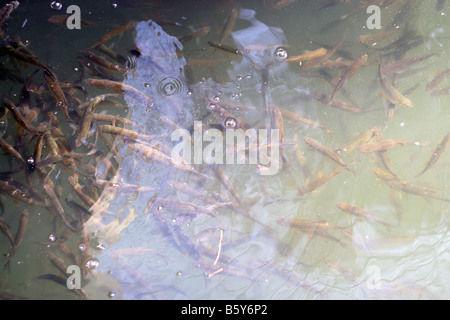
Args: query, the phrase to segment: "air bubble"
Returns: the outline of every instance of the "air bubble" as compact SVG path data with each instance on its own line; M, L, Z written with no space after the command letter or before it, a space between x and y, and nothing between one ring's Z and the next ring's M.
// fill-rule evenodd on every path
M96 259L91 259L86 262L86 266L87 268L93 270L91 269L96 269L99 265L99 261Z
M227 128L235 128L237 124L237 122L234 118L230 117L226 118L224 122L224 126Z
M62 3L58 1L53 1L50 5L51 8L57 10L63 9L62 8Z
M277 47L274 52L274 56L275 60L281 61L286 59L288 57L288 53L286 49L282 47Z
M112 6L115 10L118 6L118 4L117 3L113 3Z
M52 242L55 242L56 240L56 236L54 234L50 234L48 237L48 240Z

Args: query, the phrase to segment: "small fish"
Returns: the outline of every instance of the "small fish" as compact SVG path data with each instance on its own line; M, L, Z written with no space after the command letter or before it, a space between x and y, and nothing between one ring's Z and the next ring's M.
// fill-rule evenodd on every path
M338 92L347 81L367 62L368 56L369 55L365 54L353 62L353 64L347 69L345 71L341 76L330 98L330 104L334 99L335 97Z
M390 225L378 217L371 214L365 210L362 209L357 207L353 206L340 202L337 203L338 208L346 212L361 218L367 219L367 220L379 223L385 226L388 230L389 232Z
M9 44L1 47L0 48L0 54L4 53L8 54L12 57L23 62L32 64L38 66L47 71L51 73L50 67L46 64L39 60L35 57L22 52L14 48L10 45Z
M346 154L350 154L358 147L363 144L368 142L369 141L375 136L379 135L380 133L380 129L379 127L375 127L370 129L363 132L354 139L335 151L335 153L339 154L345 152Z
M4 151L9 153L19 160L23 163L26 164L26 162L18 151L3 139L1 137L0 140L0 146Z
M379 168L372 168L373 172L387 184L390 188L401 191L407 193L420 196L422 197L435 199L441 201L450 202L450 199L440 196L433 191L421 188L407 183L383 169Z
M440 83L446 78L450 75L450 68L446 68L445 70L441 72L437 75L428 83L426 87L426 91L430 91L432 90Z
M314 149L337 163L343 167L351 172L352 172L347 165L338 155L328 148L317 141L311 138L305 136L304 141Z
M28 194L10 183L11 182L1 181L0 179L0 192L2 192L8 195L14 199L15 199L30 205L42 207L47 207L47 204L45 203L33 196Z
M179 37L178 39L180 42L181 43L185 43L183 42L189 41L193 39L198 38L205 35L209 33L211 28L208 26L206 26L204 27L194 31L191 33L184 36Z
M10 110L13 115L16 121L29 132L37 134L41 134L43 132L42 131L36 128L26 121L22 114L19 111L12 101L6 98L3 99L3 104Z
M385 76L383 72L381 64L381 59L379 65L378 79L384 94L389 101L395 105L398 105L408 107L412 107L413 103L396 89L393 85L386 81Z
M71 16L67 15L52 15L47 21L50 23L58 25L63 25L65 26L67 22L67 19ZM94 22L83 19L80 20L82 26L91 26L97 24Z
M450 133L449 133L441 140L439 144L433 152L432 156L428 162L427 161L426 167L416 176L418 177L425 173L433 164L435 164L445 151L450 144Z
M399 31L397 30L390 30L392 31L384 32L376 32L374 33L372 32L368 34L362 35L357 37L356 40L357 41L367 47L371 48L375 46L381 41L389 37L395 33Z
M239 12L237 8L233 8L229 17L225 28L219 40L219 43L224 43L227 39L231 33L234 26Z
M315 190L324 185L330 180L338 174L342 172L344 169L344 167L338 167L331 172L327 175L322 176L315 180L311 181L308 182L304 187L300 188L298 192L296 193L301 196L302 196Z
M224 51L230 53L242 56L242 52L241 51L237 49L232 47L225 44L208 41L208 45L216 49Z
M54 97L55 98L57 107L61 110L62 110L65 116L67 121L71 122L72 121L69 115L68 110L68 103L64 93L61 88L54 74L49 72L46 70L44 70L44 79L46 83L48 88Z
M129 29L133 28L136 24L136 22L132 21L129 22L112 30L99 39L98 41L88 48L88 49L92 49L109 40L115 36L124 32Z
M241 204L241 200L236 192L234 187L226 174L220 167L216 166L214 169L215 174L216 176L222 184L230 193L237 201L237 202Z
M98 127L98 130L107 133L118 135L135 140L149 140L160 137L161 136L155 136L143 134L137 132L133 130L126 129L110 125L102 125Z
M322 57L327 54L328 50L324 48L320 48L313 51L308 52L297 56L288 57L287 59L281 61L287 62L291 62L303 64L301 63L307 61L314 59Z
M9 3L4 5L0 10L0 37L4 39L8 37L6 34L3 29L4 25L8 19L12 11L16 9L19 5L19 1L13 1Z
M351 106L344 102L340 100L332 99L324 94L313 91L310 92L311 97L331 107L335 107L340 109L346 111L354 113L363 113L364 111L358 108Z
M331 130L330 130L324 126L314 121L307 118L301 116L296 113L290 111L283 108L279 108L280 111L282 115L293 120L300 122L308 126L309 126L322 129L325 133L330 134L331 134Z
M287 164L288 160L285 154L284 147L285 140L284 139L284 126L282 114L279 108L278 107L274 107L272 108L274 123L275 121L275 125L272 126L273 128L279 130L279 145L280 153L282 160L284 164Z
M401 140L403 139L395 140L390 139L388 140L383 140L375 142L364 144L358 147L358 151L363 152L373 152L382 151L393 148L401 146L405 146L412 145L420 146L422 144L421 143L417 141L407 140Z
M125 69L120 67L120 66L110 62L104 58L93 53L87 50L81 50L81 53L88 59L92 61L98 65L103 67L109 70L117 72L125 73L128 71Z
M109 96L116 96L113 94L103 94L105 95L100 95L90 101L88 105L85 109L81 120L79 124L78 129L76 133L75 144L76 147L80 147L82 143L86 143L86 141L90 128L93 116L93 113L95 109L100 102L105 100Z
M302 64L302 70L308 70L330 59L342 45L344 41L343 39L341 42L334 47L327 51L327 53L322 56L317 57L306 62L307 63Z
M82 80L86 85L93 86L100 88L105 88L126 93L127 94L134 99L149 107L153 107L153 98L144 94L140 91L133 87L124 83L116 81L101 79L96 79L91 78L87 79Z
M0 219L0 229L3 233L8 239L10 242L13 247L14 245L14 240L11 233L10 232L9 228L5 221L1 218Z
M26 209L24 209L20 217L18 228L16 234L14 238L14 243L13 247L8 256L8 263L9 263L17 251L19 247L23 240L24 234L25 234L28 223L29 217L29 211Z
M44 190L52 205L53 209L54 209L61 220L69 229L75 232L77 231L77 229L73 227L66 214L53 188L50 184L44 182L43 187Z

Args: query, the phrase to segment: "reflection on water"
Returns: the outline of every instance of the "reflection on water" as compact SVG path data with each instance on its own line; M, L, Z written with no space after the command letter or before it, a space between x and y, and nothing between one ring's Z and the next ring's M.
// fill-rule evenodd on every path
M449 298L449 192L447 47L448 9L445 0L435 4L414 0L372 2L380 8L381 30L369 30L367 4L359 1L188 1L181 3L126 1L81 4L82 30L67 30L65 12L47 1L20 4L6 21L1 52L4 107L1 116L2 147L0 180L2 206L0 248L5 255L1 259L0 298L83 299L370 299L389 298L412 299ZM247 132L247 151L225 148L231 127ZM69 290L66 286L67 265L80 266L82 290ZM268 156L270 162L250 162L252 152ZM264 136L261 129L277 130L279 142ZM179 157L172 151L183 145L193 151L188 158L185 147ZM275 174L267 174L270 165L280 166ZM257 138L261 146L248 145ZM66 106L70 120L63 115Z

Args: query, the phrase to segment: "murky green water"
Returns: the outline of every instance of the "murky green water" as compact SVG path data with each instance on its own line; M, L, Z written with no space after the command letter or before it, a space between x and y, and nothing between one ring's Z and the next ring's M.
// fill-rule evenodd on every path
M19 160L7 152L1 153L1 180L20 187L20 191L34 190L49 207L53 207L43 189L43 178L51 180L69 220L78 221L80 214L65 199L73 200L85 210L77 232L69 232L53 209L29 205L11 198L5 189L0 196L5 210L1 215L14 239L24 210L30 211L24 236L7 268L7 254L13 250L7 236L0 234L1 272L0 290L1 298L80 299L63 283L69 274L63 274L50 261L54 254L65 266L77 265L85 272L80 284L88 299L449 299L449 202L401 191L393 186L413 186L431 191L442 198L450 198L450 161L448 149L423 175L418 177L444 137L450 132L449 95L433 96L432 91L450 86L446 78L429 92L425 88L434 77L448 68L448 1L378 1L382 30L369 30L366 25L369 16L361 1L293 1L284 5L275 1L131 1L63 1L61 10L52 9L49 1L23 1L12 14L5 29L10 38L16 34L39 59L50 65L58 80L76 83L87 91L64 89L74 121L68 123L49 92L23 94L25 78L37 71L30 83L35 86L44 83L42 68L1 55L1 63L14 75L3 74L0 92L26 114L25 102L40 112L33 125L49 121L54 113L64 136L55 139L74 153L99 152L76 159L76 172L67 160L43 167L43 177L35 171L26 173ZM182 166L169 165L172 148L178 143L170 138L175 128L165 121L164 115L180 128L193 130L194 121L201 121L203 127L221 128L229 116L248 129L264 129L270 122L267 105L287 110L324 126L326 131L283 115L286 163L275 175L264 175L264 167L252 163L217 165L199 164ZM298 190L341 166L309 146L303 138L312 138L334 151L374 126L379 128L381 140L400 139L421 142L385 151L397 177L387 183L376 176L372 168L384 168L376 152L339 153L348 167L318 189L299 196ZM334 85L326 81L326 73L337 82L347 68L327 68L325 63L306 71L297 63L277 62L272 54L278 46L287 50L289 58L324 47L330 50L343 40L343 44L329 60L350 63L367 53L367 64L355 72L335 97L364 112L358 113L341 110L311 97L317 92L331 97ZM100 94L121 92L92 86L80 80L107 78L134 87L139 93L129 90L98 106L94 113L116 115L134 122L123 126L141 135L138 139L102 132L107 123L94 119L86 144L75 147L81 112L76 112L79 105ZM106 72L100 76L81 66L86 60L82 53L108 32L133 20L137 23L104 43L128 61L128 73ZM385 77L414 104L409 108L397 105L390 120L386 113L387 98L377 80L380 57L382 64L433 53L430 57ZM25 159L33 155L38 135L18 136L21 129L10 111L4 118L4 140L15 147ZM81 18L96 23L73 30L47 22L52 15L63 15L71 3L80 6ZM242 12L225 44L240 50L243 56L213 49L207 41L218 42L234 7ZM363 209L384 223L351 215L337 208L340 202ZM204 27L210 28L207 34L176 46L178 38ZM284 226L281 219L300 219L317 226L300 229ZM95 204L83 201L68 182L75 178ZM214 106L224 102L250 107L219 114ZM385 35L389 37L365 46L356 40L360 35ZM233 190L217 177L217 170L224 172ZM244 19L243 8L255 11L253 19ZM42 157L51 155L50 145L45 144ZM162 151L163 155L149 155L150 150ZM113 60L96 49L90 51ZM109 186L99 184L105 180L111 181Z

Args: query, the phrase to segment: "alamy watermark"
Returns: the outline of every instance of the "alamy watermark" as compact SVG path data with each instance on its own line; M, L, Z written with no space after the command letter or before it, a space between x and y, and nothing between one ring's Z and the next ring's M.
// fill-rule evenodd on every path
M238 164L259 165L265 169L259 171L263 175L275 175L278 171L280 167L280 160L279 129L248 129L244 131L243 129L226 129L224 134L220 129L211 128L203 131L203 126L201 121L194 121L194 128L192 133L185 129L177 129L172 133L171 140L179 142L173 147L171 154L172 159L181 163L190 164L227 164L231 165ZM208 142L205 146L204 142Z

